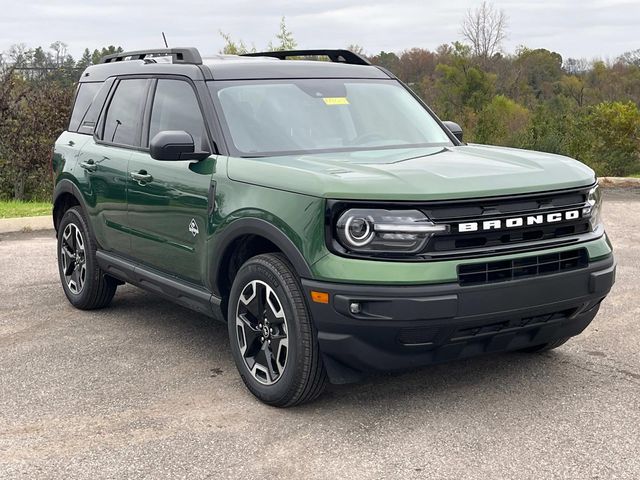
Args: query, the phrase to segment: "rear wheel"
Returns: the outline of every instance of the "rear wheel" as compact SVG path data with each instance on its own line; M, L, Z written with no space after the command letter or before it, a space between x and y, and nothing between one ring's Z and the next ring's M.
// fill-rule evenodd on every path
M240 269L234 280L230 295L228 315L228 326L231 348L237 368L247 388L259 399L268 404L280 407L288 407L312 400L320 394L326 385L326 374L321 358L316 335L308 310L304 301L302 289L295 273L284 256L277 254L265 254L251 258Z
M77 308L86 310L102 308L108 305L114 296L117 286L117 281L103 272L98 265L95 254L96 250L96 244L89 232L86 220L80 207L75 206L66 211L61 220L58 230L58 238L57 247L59 272L62 285L69 302Z

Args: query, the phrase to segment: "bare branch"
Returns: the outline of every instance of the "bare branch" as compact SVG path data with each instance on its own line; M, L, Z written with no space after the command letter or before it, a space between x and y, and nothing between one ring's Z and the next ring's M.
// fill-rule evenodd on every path
M485 60L492 57L501 50L502 43L506 37L506 33L508 26L508 20L504 10L495 8L491 3L485 1L475 10L469 9L462 24L461 32L463 36L471 45L473 54L478 57Z

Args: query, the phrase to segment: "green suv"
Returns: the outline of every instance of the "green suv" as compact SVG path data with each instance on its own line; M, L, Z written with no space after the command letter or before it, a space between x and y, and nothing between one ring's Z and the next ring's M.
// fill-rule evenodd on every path
M615 281L615 261L601 219L601 197L593 170L574 160L551 154L463 143L461 127L441 120L393 74L346 50L309 50L204 58L194 48L121 52L82 72L68 129L55 143L53 162L55 184L53 217L57 233L59 273L65 294L77 309L107 307L120 284L129 283L227 323L232 354L241 377L254 396L271 405L290 406L316 398L327 383L351 383L371 371L397 370L500 351L542 351L554 348L586 329Z

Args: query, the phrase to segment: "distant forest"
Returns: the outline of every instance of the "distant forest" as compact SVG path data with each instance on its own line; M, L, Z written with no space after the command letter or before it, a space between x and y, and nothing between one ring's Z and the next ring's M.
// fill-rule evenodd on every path
M462 125L466 142L490 144L552 152L576 158L590 166L600 175L617 176L640 176L640 49L630 50L612 61L564 58L558 53L548 49L520 47L513 53L504 52L502 45L508 31L508 20L504 12L485 2L467 13L461 24L462 40L442 45L433 51L421 48L412 48L399 52L367 53L364 47L352 44L349 48L392 72L412 89L444 120L452 120ZM122 51L121 47L110 46L94 50L86 49L80 59L73 59L63 42L55 42L47 48L17 44L0 56L0 199L50 199L52 185L49 165L52 143L67 125L76 82L84 68L99 61L102 56ZM270 50L285 50L297 48L297 42L283 19L274 40L266 47ZM220 32L225 44L220 53L236 54L257 50L241 40L234 40L228 33Z

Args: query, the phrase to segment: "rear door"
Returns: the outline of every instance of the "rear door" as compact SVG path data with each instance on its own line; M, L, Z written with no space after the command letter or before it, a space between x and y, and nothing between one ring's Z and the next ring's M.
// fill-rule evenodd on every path
M216 160L215 155L200 161L159 161L151 158L147 149L133 152L129 160L128 197L128 223L131 229L132 255L138 261L156 269L182 278L198 285L203 285L206 271L206 240L208 228L208 198ZM194 85L185 79L162 78L155 81L149 96L149 104L143 136L145 146L159 131L180 130L188 132L193 137L196 150L212 151L202 111Z
M90 215L98 243L104 250L130 255L130 237L127 227L127 212L126 195L128 162L134 149L140 148L142 117L150 79L117 79L104 95L96 112L89 111L80 126L80 131L91 130L94 134L92 140L86 143L80 152L76 176L90 209ZM99 113L101 119L96 122Z

